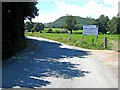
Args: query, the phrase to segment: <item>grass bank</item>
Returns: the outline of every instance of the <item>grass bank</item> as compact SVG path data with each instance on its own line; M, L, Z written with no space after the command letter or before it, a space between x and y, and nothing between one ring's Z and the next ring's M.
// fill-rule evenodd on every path
M75 46L84 48L89 49L97 49L101 50L105 49L103 46L103 40L105 36L107 37L108 41L108 45L106 49L110 49L108 50L112 49L112 43L111 42L112 40L117 41L118 39L118 35L99 35L97 40L96 36L88 36L86 35L83 40L82 38L82 34L73 34L71 39L69 38L69 34L62 34L48 33L41 33L37 32L33 33L29 32L26 32L25 35L28 36L41 37L57 41L68 44L73 45ZM92 42L92 39L94 39L94 42Z

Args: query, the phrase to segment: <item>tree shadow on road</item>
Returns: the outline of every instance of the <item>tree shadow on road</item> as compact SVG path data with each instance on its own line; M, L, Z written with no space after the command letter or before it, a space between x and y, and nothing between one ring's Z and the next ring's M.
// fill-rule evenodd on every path
M84 56L89 55L89 51L75 50L77 49L63 48L62 49L61 44L42 40L41 41L35 40L34 39L32 40L35 45L32 49L28 49L11 58L7 61L3 63L3 66L2 71L3 69L2 76L2 88L11 88L14 86L19 86L23 88L29 88L40 87L48 85L52 82L48 81L46 81L41 78L44 77L49 77L51 76L59 78L70 79L76 77L84 77L85 75L85 74L89 73L89 71L85 71L79 70L76 68L77 64L73 64L69 62L61 61L63 59L67 58L71 58L75 57L84 58Z

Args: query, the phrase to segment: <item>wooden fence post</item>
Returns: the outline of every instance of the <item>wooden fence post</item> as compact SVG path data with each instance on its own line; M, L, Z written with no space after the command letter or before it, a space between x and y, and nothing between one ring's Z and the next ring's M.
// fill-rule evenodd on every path
M94 43L94 39L92 39L92 43Z
M107 37L104 37L104 48L107 48Z

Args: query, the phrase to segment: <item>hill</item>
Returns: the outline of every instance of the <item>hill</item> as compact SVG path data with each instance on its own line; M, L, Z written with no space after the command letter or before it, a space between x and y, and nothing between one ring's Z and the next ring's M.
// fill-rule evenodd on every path
M45 27L54 28L54 27L57 28L63 28L65 24L65 22L67 18L67 16L63 16L53 22L49 23L47 23L46 22ZM93 24L95 19L89 18L84 18L77 16L73 16L76 18L77 24L78 25L75 25L80 27L85 24Z

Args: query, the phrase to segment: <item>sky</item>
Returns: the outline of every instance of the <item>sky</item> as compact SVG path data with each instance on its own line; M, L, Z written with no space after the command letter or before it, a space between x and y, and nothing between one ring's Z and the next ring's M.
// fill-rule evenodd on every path
M120 0L38 0L38 4L36 5L39 10L39 14L38 18L37 16L31 21L36 22L47 23L52 22L54 21L62 16L66 16L67 14L70 15L83 17L87 18L86 17L96 18L95 19L99 18L100 15L104 14L104 15L109 17L109 19L110 19L115 16L117 16L118 12L118 3Z

